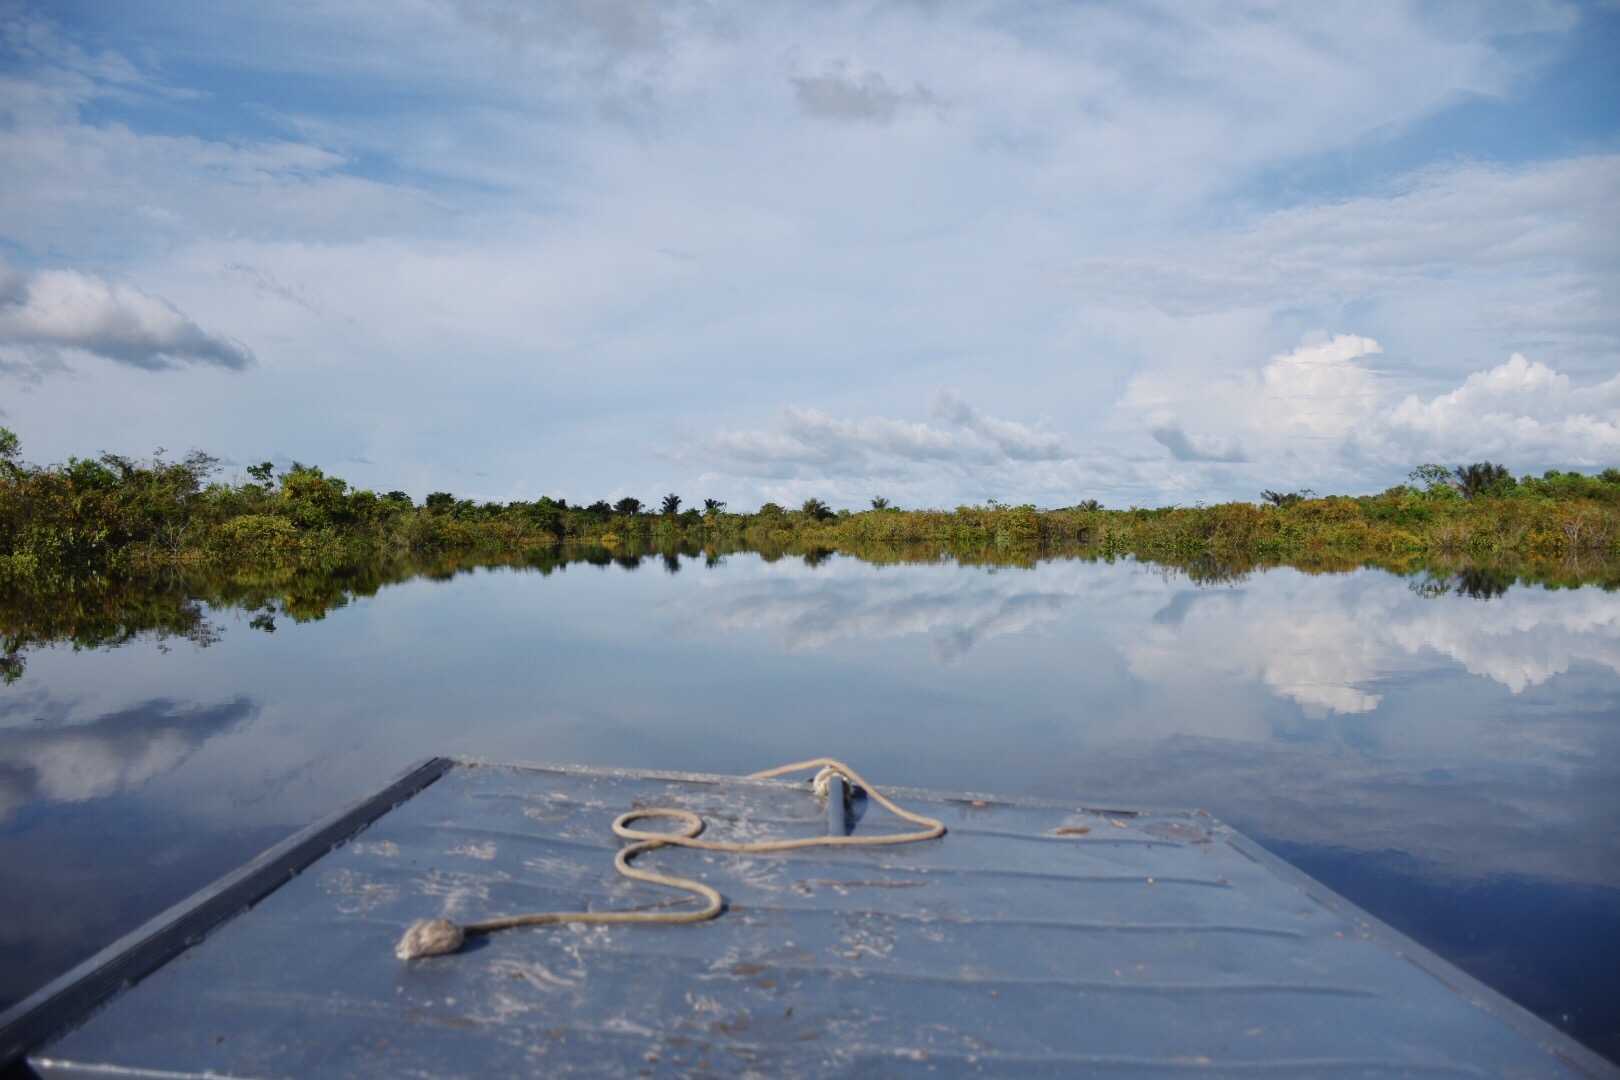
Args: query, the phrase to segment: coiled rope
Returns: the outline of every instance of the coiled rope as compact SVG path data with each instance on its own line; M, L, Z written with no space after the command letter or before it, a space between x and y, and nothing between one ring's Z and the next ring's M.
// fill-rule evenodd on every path
M853 787L859 787L888 811L923 828L907 833L866 836L826 836L755 842L733 842L698 839L706 824L699 815L675 808L647 808L625 812L612 823L614 834L636 842L618 851L613 864L620 874L633 879L683 890L707 901L703 909L682 911L543 912L501 917L461 925L447 918L418 921L407 930L394 951L401 960L456 952L468 936L527 926L569 923L617 924L638 923L697 923L717 917L725 906L720 892L702 882L632 867L632 858L667 845L731 853L760 853L819 847L895 845L938 838L947 832L943 822L901 808L865 781L849 766L830 758L818 758L749 774L751 779L766 779L817 767L820 771L814 780L816 792L825 796L830 776L840 775ZM630 827L633 822L654 817L680 821L682 831L670 833L649 832Z

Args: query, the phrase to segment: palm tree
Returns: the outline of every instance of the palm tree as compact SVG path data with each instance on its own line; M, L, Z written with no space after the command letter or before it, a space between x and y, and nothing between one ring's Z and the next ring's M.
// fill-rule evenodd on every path
M666 495L662 501L661 508L661 514L668 516L672 516L678 513L682 501L681 497L673 493Z
M1281 493L1269 489L1262 492L1262 499L1272 505L1280 507L1294 505L1314 495L1314 490L1307 488L1296 492Z
M1075 509L1086 511L1098 511L1103 509L1102 505L1096 498L1089 498L1077 503Z
M704 514L716 514L724 512L726 507L726 502L710 498L704 499Z
M615 512L626 515L633 515L640 512L642 505L639 499L627 496L617 501L613 507Z
M890 501L887 497L879 496L871 497L871 508L874 510L882 510L890 507Z
M826 503L818 498L810 498L805 500L801 507L801 511L815 520L824 520L833 516L833 512Z
M1506 467L1486 461L1456 468L1455 472L1458 491L1465 498L1470 498L1488 493L1511 478Z

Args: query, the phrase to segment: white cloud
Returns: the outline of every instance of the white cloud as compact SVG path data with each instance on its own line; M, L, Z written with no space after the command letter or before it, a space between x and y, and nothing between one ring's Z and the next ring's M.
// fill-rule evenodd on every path
M205 332L174 306L127 283L111 282L75 270L43 270L26 277L0 262L0 351L8 347L77 349L124 364L147 369L162 369L182 363L199 363L240 370L253 362L251 350L226 336Z
M991 483L1010 481L1021 468L1040 463L1069 462L1071 453L1058 435L977 412L954 390L939 390L929 399L930 410L948 426L880 417L840 420L812 407L788 406L781 410L774 430L721 430L687 439L665 452L712 473L759 480L811 480L828 484L819 494L853 488L856 495L869 479L891 480L912 475L920 469L975 476Z
M930 412L967 432L991 443L1008 459L1021 461L1054 460L1064 457L1067 453L1060 437L1049 432L1037 432L1019 423L982 415L967 404L958 390L940 389L929 400Z
M1434 460L1494 458L1592 467L1620 462L1620 375L1593 386L1576 388L1569 377L1517 354L1491 370L1471 374L1461 387L1423 402L1413 394L1381 416L1368 441L1376 445L1396 445Z
M1261 422L1284 434L1313 436L1340 437L1350 432L1377 407L1380 393L1372 372L1354 361L1383 352L1376 340L1343 333L1330 339L1308 342L1287 354L1274 357L1260 372L1255 394Z
M1612 193L1620 184L1620 155L1594 155L1513 167L1466 164L1428 167L1387 181L1380 190L1274 210L1245 219L1241 225L1208 231L1161 248L1144 247L1131 255L1091 257L1071 264L1072 281L1088 295L1185 314L1242 306L1333 302L1347 296L1389 296L1399 290L1433 291L1463 278L1488 289L1503 282L1503 275L1528 275L1567 288L1595 288L1616 280L1613 256L1620 229L1612 210ZM1523 296L1495 295L1482 316L1490 316L1498 302L1523 303ZM1620 317L1608 312L1602 319L1610 335L1620 328Z
M846 62L839 62L823 75L792 78L798 103L809 114L834 120L886 124L900 112L913 108L937 105L937 98L919 85L908 91L895 90L880 73L868 71L858 76L851 72Z
M1458 388L1427 398L1393 393L1391 374L1373 364L1383 350L1377 341L1360 335L1313 332L1301 346L1251 371L1229 371L1196 381L1155 373L1135 377L1118 405L1181 462L1246 460L1237 448L1247 448L1255 482L1274 487L1277 481L1259 471L1294 471L1300 481L1319 490L1390 479L1422 461L1462 463L1484 459L1503 461L1517 471L1604 466L1620 459L1620 376L1587 386L1519 354L1488 370L1471 373ZM1190 437L1181 429L1181 414L1189 414L1208 434Z
M84 452L86 436L118 422L130 448L187 441L245 461L283 450L306 460L372 459L358 482L425 493L485 472L489 498L538 489L590 499L609 488L685 490L710 462L703 454L656 457L645 444L683 428L716 433L729 498L742 505L768 488L867 498L875 478L915 504L998 497L1047 503L1245 497L1289 481L1330 489L1323 456L1349 485L1379 470L1344 466L1342 413L1286 416L1292 458L1192 401L1121 409L1124 439L1106 426L1129 377L1162 375L1197 399L1216 371L1280 352L1312 326L1351 328L1393 350L1389 372L1366 371L1381 393L1429 397L1514 350L1581 380L1614 367L1612 155L1511 166L1437 164L1397 141L1461 101L1513 101L1546 61L1522 42L1564 42L1577 15L1561 5L1445 12L1398 3L1367 11L1040 4L1009 10L914 5L447 0L380 11L373 5L215 7L182 15L164 3L89 28L20 8L0 79L0 222L19 264L85 267L163 298L209 334L250 342L263 364L249 380L198 380L194 394L131 399L120 371L39 386L18 432L42 460ZM914 412L920 392L946 384L997 414L970 425ZM1298 164L1343 160L1352 181L1332 195L1294 183ZM38 375L52 345L0 357L9 370ZM777 427L749 430L783 401L809 406ZM312 379L333 392L311 405Z
M1178 461L1242 462L1248 460L1240 441L1202 435L1188 435L1173 413L1157 412L1148 417L1147 425L1150 436L1169 450L1173 458Z

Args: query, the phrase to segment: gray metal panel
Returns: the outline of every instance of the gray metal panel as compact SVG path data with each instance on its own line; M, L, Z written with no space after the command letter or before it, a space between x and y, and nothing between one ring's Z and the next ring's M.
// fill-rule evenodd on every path
M1053 1077L1087 1071L1154 1077L1186 1073L1339 1076L1616 1076L1612 1067L1202 814L1129 814L908 792L901 803L947 820L949 835L920 845L748 855L662 849L644 862L714 884L731 904L716 922L671 926L570 926L509 931L473 940L461 954L402 963L391 950L408 923L441 913L460 920L537 910L625 908L667 902L670 893L616 875L611 820L629 807L676 806L704 815L714 836L745 840L827 834L828 812L803 783L487 766L461 766L134 988L78 1030L30 1059L43 1075L84 1076L143 1070L169 1076L745 1075L972 1073ZM849 813L853 834L909 830L860 798Z
M439 778L455 764L454 760L437 756L411 767L378 792L362 798L303 829L239 868L150 920L0 1014L0 1070L4 1070L28 1048L43 1043L81 1021L85 1015L205 937L213 928L243 912L379 817Z

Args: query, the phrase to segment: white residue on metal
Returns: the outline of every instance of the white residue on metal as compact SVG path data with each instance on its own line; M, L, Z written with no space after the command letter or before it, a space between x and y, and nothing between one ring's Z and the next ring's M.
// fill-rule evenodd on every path
M450 851L450 854L460 855L486 861L493 860L497 853L497 845L492 841L477 843L468 840L462 842Z
M376 881L351 869L339 867L326 872L322 880L334 897L337 910L344 915L354 915L366 913L395 898L399 888L394 884Z

